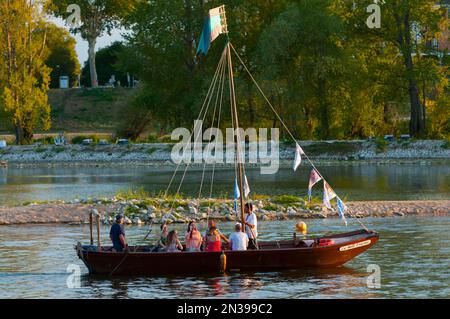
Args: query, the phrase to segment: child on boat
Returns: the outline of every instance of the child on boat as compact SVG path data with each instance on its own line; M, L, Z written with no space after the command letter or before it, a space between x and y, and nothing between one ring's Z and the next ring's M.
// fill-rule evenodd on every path
M198 230L194 221L190 221L192 222L189 222L187 231L185 235L186 249L186 251L191 252L199 252L202 244L202 238L201 234Z
M164 222L160 227L161 233L157 243L154 249L153 248L153 252L156 252L165 251L167 244L168 231L168 227L166 223Z
M210 252L220 252L221 250L221 237L216 227L210 227L208 231L206 237L205 243L206 243L205 247L205 251Z
M166 252L179 252L183 250L183 247L181 243L178 238L178 234L177 230L171 230L167 236L167 245Z
M220 237L221 240L226 243L229 244L229 240L228 239L225 235L221 233L217 226L216 222L214 219L210 219L208 222L208 227L204 234L203 245L204 243L204 249L206 249L206 237L208 234L210 229L214 227L218 233Z

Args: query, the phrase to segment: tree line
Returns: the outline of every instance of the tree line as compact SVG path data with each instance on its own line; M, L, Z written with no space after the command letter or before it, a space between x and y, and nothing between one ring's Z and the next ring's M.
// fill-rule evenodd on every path
M436 1L424 0L394 0L381 3L381 28L370 29L366 24L368 15L366 8L374 1L318 0L231 0L211 1L206 4L202 1L177 0L171 1L148 1L135 4L135 10L125 18L132 32L127 38L127 49L119 63L139 76L144 85L142 92L135 102L134 108L140 117L126 119L127 128L121 132L135 138L140 132L135 129L143 122L157 123L162 133L181 125L189 125L201 106L201 98L205 93L223 47L224 38L215 43L207 56L195 57L196 45L202 29L203 17L208 9L222 4L226 5L230 39L281 115L297 137L302 139L359 138L385 134L409 133L415 137L449 138L450 128L449 61L448 51L440 51L431 44L442 35L443 25L449 19L445 7L436 7ZM265 102L244 70L237 65L235 69L239 111L244 116L241 125L267 127L280 126L276 117L269 112ZM229 125L231 118L224 116L224 125Z
M443 27L448 20L448 13L443 6L439 7L434 0L395 0L379 2L381 10L381 27L371 29L365 24L368 16L366 9L374 1L368 0L226 0L218 1L188 0L152 1L134 0L52 0L47 3L47 10L57 16L67 17L67 4L77 3L81 9L81 23L70 30L81 35L89 44L89 72L84 72L93 87L98 85L95 44L98 37L118 26L128 29L121 47L115 46L113 55L102 54L114 61L114 70L120 74L133 73L141 82L136 99L124 110L121 123L117 130L120 136L135 139L149 129L163 135L180 126L190 127L199 111L226 40L223 36L217 39L206 56L196 56L196 50L207 11L222 4L226 5L229 34L231 41L279 113L297 137L302 139L359 138L389 134L410 133L413 137L450 138L449 56L447 51L437 49L433 44L442 34ZM12 34L6 23L2 23L0 52L2 56L0 82L2 112L8 113L11 123L28 137L27 124L30 112L36 115L33 123L45 129L49 126L48 107L45 96L48 85L48 65L36 58L40 53L40 38L45 36L34 20L36 26L33 30L21 23L23 32ZM243 68L235 62L236 88L242 127L280 127L277 117L269 113L266 103ZM24 41L30 46L26 50L33 58L25 57L24 64L29 64L29 81L23 79L20 85L15 85L14 68L4 73L12 62L8 53L8 39L15 36L22 38L28 33L32 35L33 41ZM4 0L0 14L11 20L11 6L17 3L31 5L31 0ZM226 128L232 122L228 112L224 112L221 125ZM18 102L26 86L30 101ZM19 20L7 22L20 24Z

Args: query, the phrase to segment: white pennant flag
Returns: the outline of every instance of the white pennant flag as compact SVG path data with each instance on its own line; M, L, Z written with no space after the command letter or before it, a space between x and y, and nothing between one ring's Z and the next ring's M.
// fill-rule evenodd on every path
M245 198L247 198L250 192L250 190L248 182L246 175L244 175L244 182L243 189ZM234 196L235 200L239 198L240 198L240 193L238 185L237 179L235 179L235 185Z
M324 207L325 205L328 209L332 209L332 207L330 201L337 196L336 194L326 181L324 181L324 188L323 201Z
M312 169L310 176L310 178L308 188L308 199L310 203L312 196L312 187L318 182L322 179L319 174L316 170L317 169Z
M244 192L245 198L247 198L250 192L250 190L248 182L246 175L244 175Z
M297 142L296 144L296 150L294 163L293 168L294 171L296 171L298 167L301 163L301 159L302 161L301 155L302 155L306 154L303 151L303 150Z

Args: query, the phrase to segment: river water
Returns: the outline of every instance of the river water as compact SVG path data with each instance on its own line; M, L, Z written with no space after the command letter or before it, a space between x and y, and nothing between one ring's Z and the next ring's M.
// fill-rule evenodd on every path
M243 298L450 298L450 217L405 217L393 218L366 219L364 224L380 233L379 243L344 266L326 271L295 271L260 273L232 273L214 276L138 278L103 278L88 276L86 268L78 258L73 248L77 241L88 242L88 226L48 225L0 226L0 298L181 298L204 297ZM65 199L112 196L119 190L141 187L154 194L165 189L172 173L170 168L36 168L0 170L0 205L12 205L27 201ZM358 200L450 199L450 165L434 163L421 165L343 165L318 167L341 197ZM260 175L258 169L248 169L247 174L252 192L263 194L304 194L310 170L303 168L294 174L286 167L276 175ZM295 221L260 222L261 240L291 238ZM340 220L308 220L309 231L316 234L359 228L353 219L346 229ZM214 195L231 194L233 170L222 169L215 172ZM187 173L182 193L197 195L201 172ZM130 244L140 244L147 231L147 227L129 226L126 232ZM375 265L381 268L381 289L372 289L367 286L368 271ZM68 288L67 283L70 273L66 271L71 265L81 270L80 288ZM102 242L107 243L108 227L102 225ZM231 232L232 224L224 223L219 226L226 233ZM207 170L205 180L210 180L211 172ZM181 232L186 225L175 225ZM151 239L159 232L155 226ZM209 189L209 183L205 182L204 189ZM179 176L174 184L178 184Z
M151 193L157 194L166 190L173 173L174 167L131 167L126 168L18 168L0 169L0 205L12 205L35 201L62 200L72 200L78 198L111 197L121 190L142 188ZM450 198L450 162L437 163L380 165L372 164L340 165L317 166L320 171L341 197L350 200L399 200L444 199ZM261 175L259 169L248 168L246 174L253 194L286 194L305 195L310 169L302 165L297 172L293 173L291 168L281 168L276 175ZM214 176L213 196L232 195L234 169L215 169ZM202 174L201 169L188 169L180 191L186 195L197 196ZM204 173L203 196L208 197L212 172L210 168ZM182 175L182 168L175 178L170 191L175 192ZM316 188L316 195L321 196L320 189Z
M423 218L407 217L370 219L365 220L366 225L380 233L380 241L373 247L344 266L324 271L295 271L260 273L234 273L212 276L138 278L111 278L88 276L86 268L78 258L73 248L78 240L88 242L88 226L47 225L33 226L2 226L0 234L0 298L204 298L409 298L450 298L450 217ZM290 238L293 231L294 221L260 222L261 239ZM310 231L317 234L346 230L338 220L312 220L308 222ZM369 265L378 265L380 269L381 287L377 289L367 287ZM146 227L131 226L126 229L129 243L140 243L147 231ZM68 288L67 281L71 273L66 271L69 265L81 268L80 288ZM232 224L224 223L220 225L224 233L231 231ZM102 241L107 242L107 226L102 228ZM180 231L184 230L185 225L175 225ZM348 228L357 228L352 220ZM155 229L150 240L154 240L157 233Z

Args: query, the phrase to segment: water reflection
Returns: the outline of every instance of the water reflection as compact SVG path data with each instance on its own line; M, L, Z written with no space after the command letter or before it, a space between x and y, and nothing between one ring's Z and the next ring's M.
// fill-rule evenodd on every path
M367 226L380 232L380 243L344 266L331 269L310 269L274 272L230 272L223 275L147 277L109 277L89 276L85 266L76 256L73 246L78 240L88 241L88 226L41 225L37 226L2 226L0 234L0 297L5 298L178 298L236 298L241 299L264 298L450 298L450 271L448 266L450 262L450 217L416 218L400 218L366 219ZM261 235L267 239L292 236L293 221L261 223ZM310 220L308 225L312 232L322 233L332 230L349 230L338 226L339 221L321 220ZM366 285L368 264L378 264L381 269L381 289L369 289ZM82 268L81 288L69 289L66 283L69 274L65 271L70 263L78 265ZM141 242L147 228L127 227L127 235L131 243ZM231 231L233 223L224 223L219 226L226 232ZM107 242L107 227L102 227L102 241ZM186 225L173 225L181 230Z
M166 188L173 172L173 167L154 168L150 167L136 167L132 168L16 168L0 169L0 205L39 200L49 200L112 196L119 190L142 187L150 193L158 193ZM447 199L450 193L450 165L446 163L435 163L429 165L403 164L378 165L372 164L318 166L322 173L340 194L354 200L411 199ZM290 168L283 168L275 175L261 175L259 169L249 168L246 171L253 192L263 194L306 194L306 190L309 173L309 168L302 165L294 175ZM230 194L233 188L229 169L215 169L213 196ZM199 189L191 186L200 184L201 175L195 168L188 171L181 192L187 195L197 195ZM206 169L204 189L209 189L212 171ZM175 177L174 186L178 183L181 176ZM316 195L321 195L318 188Z

